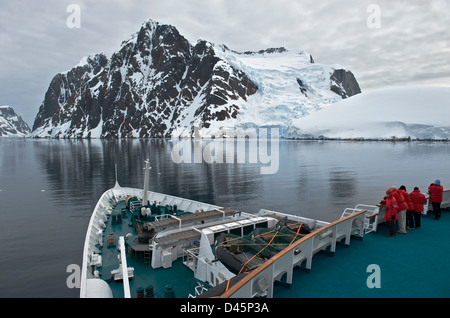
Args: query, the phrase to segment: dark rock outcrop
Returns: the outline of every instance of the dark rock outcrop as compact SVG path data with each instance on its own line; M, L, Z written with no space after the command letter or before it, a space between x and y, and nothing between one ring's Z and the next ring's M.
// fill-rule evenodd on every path
M335 70L331 77L331 90L342 97L344 99L360 93L362 93L358 83L355 78L352 72L343 69L339 69Z
M14 136L21 137L28 135L31 131L27 123L19 116L15 112L10 106L0 106L0 137L10 136Z

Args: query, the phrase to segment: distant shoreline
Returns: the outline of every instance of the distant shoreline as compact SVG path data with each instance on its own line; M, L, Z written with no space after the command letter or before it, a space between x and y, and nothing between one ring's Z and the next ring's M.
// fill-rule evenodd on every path
M341 138L323 137L319 136L320 137L300 137L294 138L282 137L278 138L281 140L304 141L342 141L371 142L440 142L450 142L450 139L442 139L420 138L403 137L379 138ZM27 139L62 140L124 140L128 139L135 140L181 140L185 139L198 140L210 140L222 138L225 139L232 139L225 136L214 136L211 138L198 138L200 139L192 138L166 138L154 137L142 138L136 137L114 138L79 138L57 137L55 138L51 137L29 136L13 136L0 136L0 138L17 138L21 139L23 138ZM234 136L233 139L253 139L255 138L242 137L238 137Z

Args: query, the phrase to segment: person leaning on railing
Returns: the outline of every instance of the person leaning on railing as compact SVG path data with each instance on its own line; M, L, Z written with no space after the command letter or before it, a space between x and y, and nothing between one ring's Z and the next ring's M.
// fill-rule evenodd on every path
M441 203L443 199L443 187L444 186L440 185L440 181L438 178L433 185L432 183L428 189L428 193L430 194L430 201L432 204L433 210L434 215L435 213L435 220L439 220L441 215Z
M410 197L412 202L414 206L414 227L415 229L419 229L421 225L421 215L423 211L424 207L424 205L427 201L427 199L423 193L422 194L417 186L413 189L415 190L410 193Z
M393 194L394 190L390 188L386 192L386 198L381 202L386 204L385 211L385 216L384 218L389 228L389 234L385 235L388 237L392 237L396 235L395 228L395 221L398 220L398 203L396 199Z

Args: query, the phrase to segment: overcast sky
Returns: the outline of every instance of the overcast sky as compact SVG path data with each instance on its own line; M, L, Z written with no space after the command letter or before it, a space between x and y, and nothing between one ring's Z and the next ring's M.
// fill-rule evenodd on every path
M145 20L149 18L175 26L192 44L202 39L225 44L230 48L237 51L257 50L282 46L293 49L303 49L312 55L317 63L339 64L351 70L355 75L363 91L390 86L419 85L429 85L450 86L450 0L332 0L169 0L159 1L113 0L0 0L0 105L11 105L31 126L52 78L57 74L70 69L86 55L103 52L109 56L120 47L121 42L137 31ZM72 3L80 8L79 19L71 20L75 11L67 10ZM80 28L70 28L71 24L78 21Z

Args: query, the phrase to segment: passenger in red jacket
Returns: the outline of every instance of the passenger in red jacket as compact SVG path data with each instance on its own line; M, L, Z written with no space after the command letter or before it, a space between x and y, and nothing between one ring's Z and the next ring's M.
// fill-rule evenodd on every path
M419 188L415 187L413 192L410 193L410 197L412 202L414 206L414 215L415 229L419 229L421 225L421 215L423 211L424 207L424 205L427 201L427 200L424 194L420 192Z
M393 195L396 199L398 204L398 222L399 228L398 233L402 234L406 234L406 212L408 208L408 206L403 195L403 191L398 189L394 186L390 187L393 191Z
M413 230L414 228L414 205L411 200L409 194L406 190L406 188L403 184L399 189L401 192L405 200L406 206L407 204L406 221L406 229L409 230Z
M430 194L430 202L432 203L433 211L436 220L439 220L441 215L441 207L440 207L443 197L443 188L440 184L440 180L438 179L437 179L434 184L430 185L428 189L428 193Z
M394 190L389 188L386 192L386 200L382 200L384 201L382 202L386 204L385 211L385 216L384 218L389 228L389 233L386 237L391 237L396 235L395 230L395 221L398 220L398 203L396 199L393 194Z

